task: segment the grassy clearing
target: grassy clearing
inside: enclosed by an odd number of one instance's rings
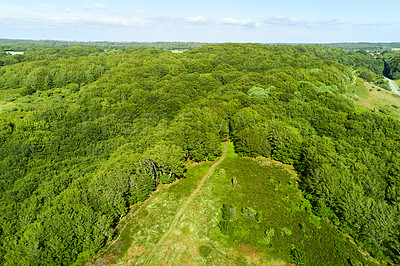
[[[151,201],[147,207],[134,221],[131,232],[134,236],[130,247],[117,264],[124,264],[125,262],[142,264],[148,258],[145,256],[149,254],[169,227],[174,218],[176,213],[191,194],[197,186],[198,183],[211,166],[211,163],[205,163],[195,167],[188,171],[186,179],[171,188],[166,192],[158,195]],[[156,252],[156,258],[160,252],[164,254],[165,247],[172,248],[171,252],[175,250],[174,246],[179,245],[179,231],[173,231],[169,238],[160,247],[159,252]],[[185,220],[186,213],[180,218]],[[178,229],[183,223],[179,221]],[[173,246],[171,240],[177,238],[174,242]]]
[[[370,111],[377,112],[390,115],[397,119],[400,119],[400,96],[395,94],[390,91],[387,91],[379,87],[361,80],[357,79],[355,84],[348,87],[348,96],[354,97],[356,104],[364,108],[359,108],[359,110],[364,111]]]
[[[222,157],[216,162],[215,162],[203,177],[191,195],[186,199],[178,210],[173,220],[170,224],[169,228],[163,235],[159,241],[153,249],[144,264],[152,264],[154,259],[154,255],[158,252],[160,248],[170,236],[174,232],[175,232],[179,221],[184,213],[196,197],[203,187],[204,184],[208,179],[218,165],[225,159],[228,146],[228,140],[224,144],[224,151]]]
[[[154,249],[163,235],[168,230],[176,214],[183,204],[196,188],[212,163],[203,163],[190,168],[185,179],[156,194],[144,209],[131,221],[131,225],[125,231],[120,244],[111,249],[96,262],[100,264],[111,263],[118,265],[145,264],[150,254],[154,255],[151,259],[151,265],[170,265],[181,264],[187,265],[212,264],[245,265],[250,264],[263,265],[267,264],[278,265],[286,265],[290,263],[313,265],[343,265],[351,263],[375,264],[362,254],[353,243],[341,234],[329,223],[310,214],[310,206],[297,188],[296,176],[290,167],[261,157],[256,159],[239,158],[233,151],[233,145],[230,143],[227,157],[213,172],[179,218],[178,222],[166,239]],[[129,246],[124,247],[129,242]]]
[[[226,159],[221,166],[226,172],[226,179],[216,179],[214,197],[220,199],[220,207],[224,204],[235,210],[234,218],[227,221],[230,228],[226,234],[217,238],[238,249],[243,246],[257,251],[258,257],[270,261],[283,261],[300,265],[345,265],[350,262],[361,262],[365,264],[375,264],[366,257],[347,239],[341,234],[337,232],[331,224],[310,214],[310,203],[303,198],[297,187],[296,178],[289,167],[264,158],[253,160],[242,158]],[[233,189],[231,180],[236,179],[236,184]],[[246,257],[248,263],[252,262]]]
[[[72,90],[65,87],[63,88],[56,88],[51,90],[45,91],[37,91],[31,95],[21,96],[22,89],[0,89],[0,112],[7,113],[11,114],[21,112],[26,112],[32,109],[41,106],[45,106],[49,104],[60,103],[66,102],[71,104],[75,100],[72,94],[74,93]]]
[[[3,117],[6,113],[9,113],[13,111],[13,108],[15,112],[16,110],[16,109],[14,101],[19,97],[20,97],[19,92],[19,90],[14,90],[0,90],[0,114],[1,112]]]
[[[237,158],[239,157],[237,153],[235,153],[234,146],[233,142],[229,142],[228,145],[228,150],[226,156],[226,158]]]

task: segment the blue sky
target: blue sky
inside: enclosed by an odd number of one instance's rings
[[[400,41],[400,1],[345,1],[341,0],[329,1],[300,0],[294,1],[228,0],[216,1],[205,0],[199,1],[157,1],[153,0],[129,1],[116,0],[110,1],[42,0],[20,0],[10,1],[0,0],[0,38],[15,39],[33,39],[87,41],[189,41],[212,42],[311,43],[342,42],[391,42]]]

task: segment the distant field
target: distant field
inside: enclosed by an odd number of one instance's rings
[[[24,52],[12,51],[8,51],[5,53],[13,55],[22,54],[20,55],[24,54]]]

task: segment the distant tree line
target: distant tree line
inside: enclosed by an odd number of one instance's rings
[[[378,43],[359,42],[357,43],[336,43],[320,44],[326,47],[334,48],[338,48],[346,50],[356,50],[375,51],[390,51],[394,49],[399,49],[400,47],[400,43],[398,42],[386,43],[382,43],[378,42]]]

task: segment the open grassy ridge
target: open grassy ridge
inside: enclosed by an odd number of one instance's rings
[[[136,264],[159,265],[189,265],[210,264],[245,265],[249,264],[264,265],[286,265],[292,263],[299,265],[345,265],[351,263],[361,263],[365,265],[378,264],[369,259],[368,255],[354,245],[351,239],[344,236],[329,223],[310,214],[310,205],[298,189],[296,176],[290,166],[261,157],[255,159],[239,158],[234,152],[231,142],[226,157],[216,168],[208,178],[204,179],[212,164],[203,163],[190,168],[185,179],[157,193],[136,216],[125,229],[119,241],[92,264],[132,265]],[[200,181],[205,180],[197,194],[192,193],[199,187]]]
[[[359,108],[366,110],[370,110],[381,113],[388,114],[397,119],[400,119],[400,96],[393,93],[393,92],[385,90],[377,86],[357,78],[355,84],[348,86],[348,94],[355,99],[355,101]],[[400,84],[398,81],[394,81],[398,88]]]

